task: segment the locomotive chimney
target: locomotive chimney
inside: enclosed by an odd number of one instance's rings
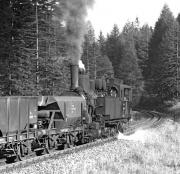
[[[79,66],[75,64],[71,64],[71,88],[72,90],[78,87],[78,80]]]

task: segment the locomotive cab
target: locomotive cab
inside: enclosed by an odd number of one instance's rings
[[[121,84],[120,86],[121,96],[120,94],[120,99],[122,102],[122,115],[129,118],[127,119],[130,119],[131,114],[131,110],[132,94],[132,89],[131,87],[127,85]]]
[[[123,83],[115,79],[109,79],[107,82],[107,95],[103,96],[99,96],[96,101],[96,114],[99,114],[104,115],[104,116],[106,120],[111,120],[120,119],[129,120],[130,116],[130,103],[132,100],[132,90],[130,86],[122,84]]]
[[[130,86],[123,84],[121,84],[120,87],[120,97],[122,101],[125,100],[129,101],[130,103],[132,100],[132,88]]]

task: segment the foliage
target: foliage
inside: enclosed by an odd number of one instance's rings
[[[82,57],[81,58],[84,64],[85,64],[87,75],[88,73],[91,79],[96,78],[100,78],[104,76],[107,77],[113,76],[114,72],[112,65],[112,64],[109,59],[106,55],[104,51],[106,42],[104,37],[102,34],[102,32],[100,32],[99,40],[97,41],[96,42],[95,37],[94,30],[90,22],[88,22],[87,25],[88,25],[87,29],[87,33],[84,38],[83,49]]]
[[[1,22],[0,29],[1,33],[0,38],[2,42],[0,46],[1,54],[0,59],[1,73],[0,71],[1,79],[0,85],[1,89],[1,95],[34,95],[41,94],[46,95],[54,93],[54,85],[62,76],[62,72],[59,66],[56,66],[58,61],[57,57],[60,57],[65,55],[66,46],[65,33],[60,21],[54,20],[55,16],[61,18],[56,15],[60,15],[60,9],[55,8],[56,1],[29,0],[27,1],[22,0],[16,1],[6,1],[2,0],[1,3],[1,16],[0,14]]]
[[[139,101],[139,97],[140,97],[143,90],[143,84],[141,71],[138,64],[137,55],[136,53],[134,40],[133,33],[129,32],[130,33],[124,33],[123,32],[121,41],[122,43],[122,55],[121,53],[122,59],[120,63],[118,72],[119,72],[120,79],[123,79],[124,83],[129,85],[133,87],[133,102],[135,106]]]
[[[104,76],[105,77],[112,77],[114,76],[114,72],[111,61],[109,59],[106,55],[102,56],[101,54],[97,59],[97,77],[100,78]]]
[[[101,30],[98,37],[98,43],[100,51],[102,55],[102,56],[107,55],[106,50],[106,39],[103,34]]]
[[[97,49],[95,41],[95,37],[94,30],[91,23],[88,20],[87,27],[87,34],[85,34],[84,39],[83,48],[83,52],[81,58],[83,62],[85,65],[86,70],[87,74],[91,77],[89,78],[94,78],[96,75],[96,63],[97,53]]]
[[[119,78],[119,74],[118,70],[119,68],[119,64],[121,60],[121,50],[120,45],[121,47],[120,40],[119,41],[120,34],[119,29],[117,25],[114,25],[114,26],[110,34],[111,35],[107,35],[106,48],[106,53],[105,53],[108,57],[112,63],[112,65],[114,69],[114,76],[117,78]]]
[[[11,82],[10,77],[11,77],[10,68],[11,70],[9,62],[11,58],[12,52],[12,33],[12,12],[11,5],[9,0],[3,0],[2,2],[1,0],[0,10],[1,14],[0,12],[0,83],[1,95],[5,95],[10,93],[10,86]]]
[[[167,6],[165,5],[163,9],[160,17],[156,23],[152,38],[150,42],[149,51],[148,70],[147,68],[148,80],[149,84],[148,82],[147,90],[151,93],[155,94],[163,99],[168,99],[173,98],[176,93],[176,69],[177,69],[176,65],[177,59],[176,55],[177,51],[176,46],[176,32],[177,24],[171,12]]]
[[[139,66],[141,70],[144,80],[146,79],[146,74],[145,74],[147,66],[147,61],[149,58],[148,49],[149,51],[149,42],[153,31],[152,28],[147,25],[143,25],[140,29],[139,27],[137,33],[136,31],[135,42],[135,46],[137,55],[138,63]]]
[[[69,87],[69,63],[67,59],[69,50],[67,41],[66,22],[64,19],[66,13],[63,7],[64,0],[21,0],[17,1],[9,0],[1,0],[0,3],[0,68],[0,95],[35,95],[39,94],[46,95],[58,94]],[[160,100],[167,100],[179,96],[177,89],[180,84],[177,77],[180,72],[177,58],[180,54],[180,49],[178,49],[180,44],[180,15],[175,19],[167,5],[165,5],[155,26],[154,30],[147,25],[140,26],[138,17],[134,22],[127,22],[121,32],[116,24],[113,26],[112,30],[106,37],[100,32],[97,40],[96,40],[93,27],[89,21],[87,24],[87,33],[84,38],[82,56],[82,60],[86,67],[86,71],[91,78],[98,78],[104,76],[112,76],[123,79],[126,84],[133,86],[135,98],[140,97],[142,91],[146,90],[149,96],[153,96],[160,97]]]

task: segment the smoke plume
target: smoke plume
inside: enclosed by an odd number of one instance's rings
[[[85,30],[86,32],[85,22],[85,18],[87,14],[87,9],[91,7],[92,7],[94,0],[62,0],[61,4],[63,8],[63,19],[65,23],[67,37],[68,47],[68,55],[70,59],[71,59],[73,64],[77,64],[77,66],[80,59],[82,51],[82,43],[84,38]]]
[[[79,69],[80,69],[84,71],[85,71],[85,66],[82,61],[83,60],[79,60]]]

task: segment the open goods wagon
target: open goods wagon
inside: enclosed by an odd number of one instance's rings
[[[10,141],[14,139],[14,138],[19,139],[29,138],[30,136],[29,132],[31,127],[31,129],[38,127],[37,126],[37,106],[38,98],[36,97],[26,97],[22,96],[24,97],[0,97],[0,131],[1,137],[4,137],[5,139]],[[20,133],[25,132],[24,135]]]
[[[17,96],[13,96],[11,97],[0,97],[0,153],[1,157],[6,157],[8,162],[8,160],[12,160],[17,158],[18,153],[20,153],[20,147],[21,149],[23,145],[24,146],[28,147],[28,145],[22,144],[26,142],[26,141],[34,139],[36,135],[35,129],[37,128],[37,107],[38,97],[30,97],[20,96],[22,97]]]
[[[38,155],[40,155],[44,152],[49,153],[47,149],[55,147],[60,149],[64,148],[65,144],[69,143],[69,141],[73,141],[75,144],[75,136],[80,132],[82,132],[82,111],[85,106],[86,108],[86,100],[81,97],[75,93],[72,92],[73,96],[59,96],[27,97],[23,96],[19,97],[0,97],[0,120],[1,118],[0,127],[0,152],[1,158],[5,157],[9,163],[17,159],[21,160],[23,156],[33,151]],[[77,137],[76,140],[78,142]]]

